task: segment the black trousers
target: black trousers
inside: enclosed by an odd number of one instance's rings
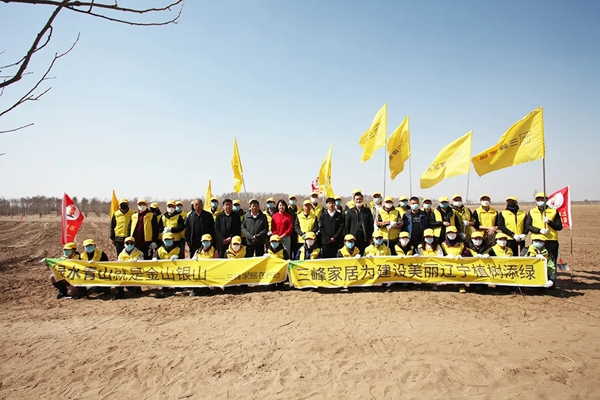
[[[396,256],[397,254],[395,248],[396,246],[399,242],[399,238],[391,240],[388,241],[388,246],[391,252],[391,255]]]
[[[547,240],[545,244],[545,246],[548,251],[548,252],[553,258],[555,262],[558,262],[559,244],[560,243],[556,240]]]
[[[265,252],[265,248],[263,243],[258,242],[254,244],[246,246],[246,258],[255,257],[259,257],[263,256]]]
[[[339,249],[340,248],[338,244],[334,242],[335,243],[323,244],[322,247],[322,258],[335,258]]]
[[[117,258],[119,255],[124,249],[124,241],[115,240],[115,247],[117,255]]]
[[[355,247],[359,250],[361,255],[364,254],[364,250],[369,245],[368,240],[365,236],[363,231],[358,231],[356,235],[355,236]]]
[[[511,249],[513,253],[513,256],[517,257],[520,256],[519,248],[519,244],[521,244],[521,248],[523,242],[518,242],[518,244],[516,240],[508,240],[507,243],[507,247]]]
[[[181,239],[178,241],[178,245],[180,249],[179,256],[178,254],[179,259],[185,259],[185,248],[186,244],[185,239]],[[191,256],[190,257],[191,259]]]

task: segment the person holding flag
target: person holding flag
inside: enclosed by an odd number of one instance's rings
[[[125,238],[129,236],[128,228],[131,221],[131,216],[133,215],[133,211],[129,208],[129,204],[127,198],[121,198],[118,203],[118,209],[114,211],[111,217],[110,238],[115,248],[117,255],[123,251]]]
[[[545,236],[545,247],[548,251],[554,260],[558,260],[559,249],[558,232],[563,229],[562,221],[558,212],[547,205],[548,198],[545,193],[541,192],[535,195],[536,207],[529,211],[525,219],[525,231],[534,234],[540,234]]]
[[[458,223],[457,228],[459,232],[462,239],[467,241],[470,237],[471,231],[470,227],[474,225],[472,219],[472,214],[469,208],[465,206],[463,202],[462,195],[458,194],[454,194],[452,197],[452,203],[451,207],[455,214],[458,218]]]

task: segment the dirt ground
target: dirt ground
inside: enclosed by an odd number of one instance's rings
[[[3,276],[0,293],[0,399],[370,399],[476,398],[487,399],[583,399],[600,398],[600,292],[600,248],[596,242],[600,206],[576,206],[573,210],[575,227],[573,233],[574,254],[570,256],[570,231],[561,233],[561,251],[573,272],[560,274],[557,291],[547,293],[501,289],[485,294],[460,294],[451,287],[440,290],[410,288],[387,293],[379,289],[355,293],[283,292],[259,291],[238,295],[228,294],[208,297],[130,298],[123,300],[56,300],[47,268],[38,263],[43,257],[60,255],[58,220],[0,220],[0,271]],[[108,241],[109,222],[88,221],[83,224],[78,241],[91,236],[112,257],[116,256]]]

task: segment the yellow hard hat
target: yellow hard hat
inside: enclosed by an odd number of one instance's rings
[[[76,250],[77,246],[76,243],[72,242],[68,242],[70,243],[66,243],[63,247],[64,250]]]
[[[316,238],[316,234],[313,232],[307,232],[305,235],[305,239],[311,239],[315,240]]]
[[[212,241],[212,236],[209,234],[204,234],[203,236],[202,234],[201,241]]]
[[[270,237],[270,242],[277,241],[281,241],[280,236],[275,234]]]
[[[234,236],[233,238],[232,236],[231,243],[234,244],[241,244],[242,242],[241,237],[239,236]]]
[[[344,241],[350,241],[350,240],[354,241],[355,239],[355,237],[351,234],[347,234],[346,236],[345,234]]]

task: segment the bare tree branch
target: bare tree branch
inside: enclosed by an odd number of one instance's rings
[[[34,123],[30,123],[25,125],[24,125],[17,128],[12,129],[8,130],[0,131],[0,134],[8,133],[17,131],[34,125]],[[0,155],[2,155],[5,153],[1,153]]]

